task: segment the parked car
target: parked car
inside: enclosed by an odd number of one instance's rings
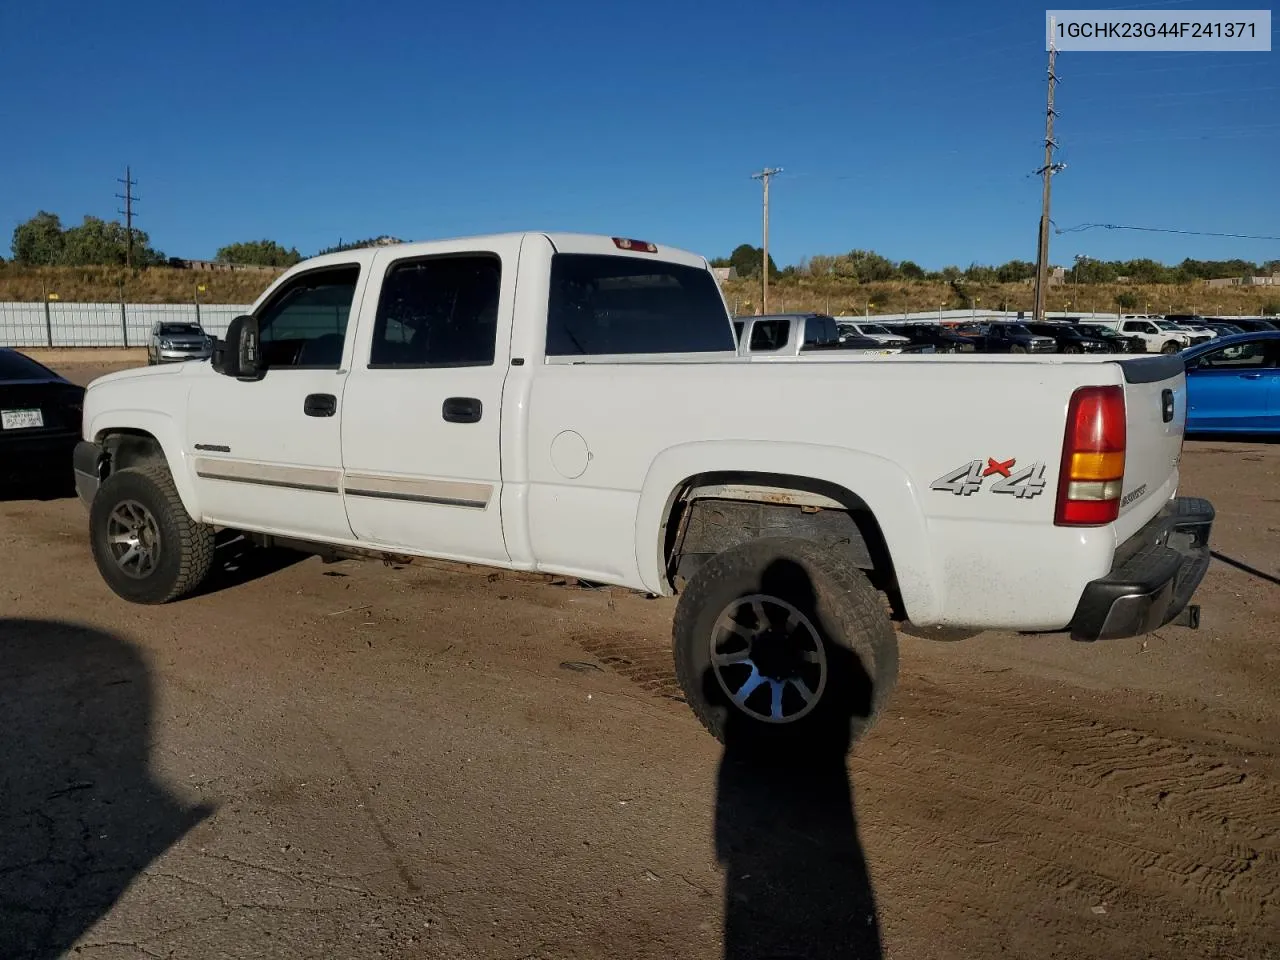
[[[871,339],[885,345],[904,346],[911,341],[903,336],[895,333],[882,324],[852,317],[835,317],[842,337],[859,337]]]
[[[1126,336],[1114,329],[1097,324],[1084,322],[1075,324],[1078,329],[1087,336],[1096,337],[1108,342],[1112,352],[1119,353],[1145,353],[1145,344],[1140,337]]]
[[[904,346],[883,343],[866,337],[842,335],[834,319],[827,314],[776,314],[735,319],[734,326],[739,355],[759,359],[781,359],[820,354],[824,357],[834,355],[851,357],[868,355],[889,356],[904,352]]]
[[[963,324],[955,332],[972,339],[978,352],[989,353],[1021,353],[1042,354],[1053,353],[1056,349],[1056,343],[1053,338],[1033,333],[1025,324],[1010,322]]]
[[[160,321],[153,324],[147,346],[149,365],[178,361],[210,359],[215,339],[208,335],[198,323]]]
[[[1210,317],[1205,320],[1209,323],[1228,323],[1241,329],[1246,332],[1262,332],[1280,329],[1275,321],[1258,318],[1248,318],[1244,317],[1234,318],[1222,318]]]
[[[1117,329],[1120,334],[1141,343],[1143,347],[1143,352],[1173,354],[1191,345],[1194,337],[1188,332],[1177,329],[1176,324],[1145,317],[1134,317],[1115,321],[1101,321],[1104,325]]]
[[[909,340],[913,344],[923,346],[933,346],[935,353],[951,353],[974,352],[975,344],[969,339],[952,332],[938,324],[926,323],[885,324],[890,331]]]
[[[527,233],[347,250],[302,261],[275,279],[246,316],[233,319],[212,363],[118,371],[90,384],[75,465],[93,557],[109,589],[132,603],[166,603],[196,591],[212,567],[216,527],[331,557],[430,557],[510,569],[545,571],[677,598],[673,630],[674,669],[691,710],[719,738],[731,726],[742,749],[797,755],[858,739],[882,712],[897,677],[899,655],[891,610],[915,624],[1069,633],[1082,641],[1144,634],[1181,618],[1208,564],[1213,507],[1205,500],[1175,497],[1183,427],[1181,358],[1070,358],[1023,364],[956,356],[851,361],[843,349],[785,362],[755,363],[740,356],[723,295],[705,258],[646,241],[586,235]],[[966,408],[999,416],[939,416],[962,400]]]
[[[1186,371],[1187,389],[1186,433],[1280,433],[1280,331],[1266,331],[1224,336],[1183,351],[1182,357]]]
[[[1089,353],[1108,353],[1115,352],[1113,343],[1104,338],[1088,334],[1077,325],[1062,323],[1045,322],[1024,324],[1032,333],[1051,338],[1055,341],[1057,352],[1070,354]]]
[[[1226,335],[1237,335],[1242,333],[1249,332],[1245,328],[1234,323],[1230,323],[1225,321],[1212,320],[1210,321],[1204,321],[1204,325],[1215,331],[1219,336]]]
[[[10,348],[0,348],[0,485],[69,493],[72,487],[72,452],[80,438],[82,409],[85,388],[72,383],[28,356]]]

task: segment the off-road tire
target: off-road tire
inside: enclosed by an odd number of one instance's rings
[[[205,579],[212,565],[214,550],[214,532],[212,528],[193,519],[185,510],[167,466],[159,463],[123,469],[110,474],[96,493],[90,508],[90,540],[94,559],[103,578],[117,595],[130,602],[142,604],[163,604],[179,598],[197,589]],[[108,541],[108,520],[117,506],[126,500],[138,503],[153,516],[160,535],[154,571],[144,578],[137,579],[123,572],[115,559]]]
[[[1069,344],[1062,348],[1062,353],[1067,354],[1080,354],[1084,352],[1079,345]]]
[[[1010,347],[1010,353],[1028,353],[1027,348],[1019,344],[1015,344]]]
[[[1180,352],[1181,346],[1178,342],[1170,340],[1163,345],[1161,349],[1161,354],[1174,354]]]
[[[770,759],[843,754],[871,728],[889,700],[898,677],[898,640],[881,597],[861,571],[842,555],[798,538],[761,538],[725,551],[708,560],[693,576],[680,596],[673,626],[673,653],[677,678],[693,712],[708,731],[730,749]],[[782,597],[811,619],[824,645],[828,672],[825,687],[811,712],[787,723],[770,723],[753,717],[734,704],[717,679],[711,661],[712,632],[723,611],[740,598],[760,593],[775,595],[786,592]]]

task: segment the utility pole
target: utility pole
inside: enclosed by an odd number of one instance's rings
[[[1053,152],[1057,146],[1053,133],[1055,115],[1055,90],[1058,80],[1055,70],[1056,59],[1055,28],[1054,18],[1050,18],[1048,64],[1048,81],[1044,165],[1036,172],[1043,177],[1042,200],[1042,213],[1040,218],[1033,318],[1035,322],[1043,322],[1048,281],[1049,258],[1048,254],[1049,242],[1051,177],[1066,165],[1053,162]]]
[[[761,314],[768,314],[769,253],[768,255],[769,203],[769,182],[771,177],[782,172],[782,168],[766,168],[759,173],[751,175],[753,179],[761,180],[763,184],[763,234],[762,257],[762,299]]]
[[[133,250],[133,231],[132,227],[133,211],[133,204],[139,199],[132,194],[132,188],[137,182],[132,180],[130,167],[126,166],[126,175],[124,179],[117,178],[117,182],[124,184],[125,193],[114,196],[125,201],[125,209],[116,211],[126,217],[126,265],[132,268]]]

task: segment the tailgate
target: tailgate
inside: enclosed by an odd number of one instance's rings
[[[1186,387],[1183,360],[1177,355],[1118,360],[1124,375],[1127,431],[1124,480],[1117,530],[1118,541],[1122,542],[1155,514],[1176,491],[1186,415]]]

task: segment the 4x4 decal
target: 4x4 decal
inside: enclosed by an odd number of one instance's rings
[[[1014,473],[1016,458],[1001,460],[987,457],[985,464],[979,459],[972,460],[960,467],[945,474],[932,483],[930,490],[951,493],[958,496],[969,496],[981,490],[987,477],[995,476],[999,478],[988,489],[993,493],[1013,495],[1020,499],[1035,497],[1043,492],[1046,482],[1044,478],[1045,463],[1037,462]]]

